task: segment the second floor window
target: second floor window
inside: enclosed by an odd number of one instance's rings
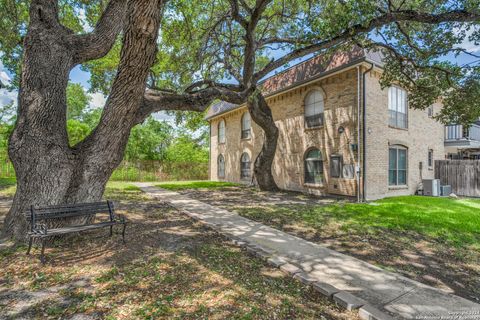
[[[408,107],[407,100],[407,95],[406,91],[398,87],[393,86],[389,88],[388,95],[389,125],[393,127],[406,129],[408,126],[408,120],[407,111]]]
[[[305,128],[312,128],[319,127],[323,126],[324,122],[324,98],[322,93],[318,90],[313,90],[309,92],[305,98]]]
[[[431,107],[430,105],[427,109],[427,111],[428,117],[432,118],[434,114],[433,104]]]
[[[218,143],[225,143],[225,121],[223,119],[219,122],[218,127]]]
[[[244,152],[241,157],[241,170],[240,175],[241,179],[246,179],[250,177],[250,165],[251,167],[250,156],[249,157],[248,153]]]
[[[251,137],[251,120],[249,112],[245,112],[242,117],[241,122],[241,138],[243,139],[247,139]]]

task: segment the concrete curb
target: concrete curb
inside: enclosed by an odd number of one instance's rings
[[[328,299],[333,300],[333,296],[337,293],[341,291],[340,290],[331,285],[321,282],[316,281],[318,282],[313,283],[313,288]]]
[[[393,320],[394,318],[388,315],[369,305],[363,305],[359,310],[359,317],[364,320]]]
[[[335,302],[339,306],[348,310],[357,310],[360,318],[364,320],[394,320],[394,318],[370,305],[365,301],[346,291],[340,290],[329,284],[317,281],[307,273],[298,267],[288,262],[286,258],[275,254],[273,250],[264,248],[259,245],[250,243],[246,240],[223,231],[221,224],[208,222],[202,219],[186,210],[182,210],[172,206],[174,208],[198,222],[203,226],[208,227],[231,241],[231,243],[246,250],[249,253],[265,261],[272,266],[279,269],[286,274],[296,280],[306,285],[310,286],[316,291],[328,299]]]
[[[341,306],[349,311],[358,309],[363,306],[367,304],[365,301],[359,298],[348,292],[344,291],[341,291],[333,295],[333,299],[336,303],[336,304]]]

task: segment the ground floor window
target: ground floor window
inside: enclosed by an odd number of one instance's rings
[[[433,168],[433,151],[434,150],[430,149],[428,151],[428,166],[429,168]]]
[[[391,146],[389,149],[389,185],[407,185],[407,148],[400,146]]]
[[[342,156],[338,155],[332,155],[330,158],[330,176],[333,178],[341,178],[342,174],[342,170],[343,162]]]
[[[220,178],[224,178],[225,176],[225,160],[223,155],[221,153],[218,157],[218,177]]]
[[[251,165],[250,156],[246,152],[242,154],[241,159],[241,171],[240,175],[241,179],[245,179],[250,177],[251,175]]]
[[[319,184],[323,184],[323,163],[322,156],[320,150],[316,149],[310,149],[306,154],[304,162],[305,175],[304,179],[306,183]]]

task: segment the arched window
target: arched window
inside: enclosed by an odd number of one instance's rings
[[[313,128],[322,126],[324,122],[324,98],[322,93],[318,90],[311,90],[306,96],[304,101],[305,107],[305,126],[308,128]]]
[[[249,112],[245,112],[242,116],[241,123],[241,138],[243,139],[247,139],[251,137],[251,120]]]
[[[225,121],[223,119],[219,122],[218,127],[218,143],[225,143]]]
[[[389,147],[389,185],[407,185],[407,170],[408,166],[407,155],[407,148],[403,146],[399,145],[393,145]]]
[[[223,155],[221,153],[218,157],[217,163],[218,177],[219,178],[224,178],[225,176],[225,160]]]
[[[240,175],[241,179],[245,179],[250,177],[251,173],[250,165],[251,167],[250,156],[249,157],[248,153],[244,152],[241,157],[241,171]]]
[[[307,151],[304,162],[305,176],[305,183],[319,184],[323,184],[323,163],[321,151],[315,148]]]

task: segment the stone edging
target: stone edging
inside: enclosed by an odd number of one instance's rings
[[[316,291],[329,300],[336,303],[339,306],[347,310],[357,310],[360,318],[364,320],[393,320],[393,317],[385,313],[370,305],[364,300],[346,291],[340,290],[329,284],[322,282],[316,280],[296,266],[288,262],[288,259],[279,255],[276,255],[274,251],[235,236],[222,231],[220,224],[208,222],[199,218],[197,215],[193,214],[186,210],[181,210],[175,208],[201,224],[212,229],[226,237],[235,245],[244,249],[248,252],[260,258],[272,266],[278,268],[284,273],[290,276],[294,279],[306,285],[310,286]]]

